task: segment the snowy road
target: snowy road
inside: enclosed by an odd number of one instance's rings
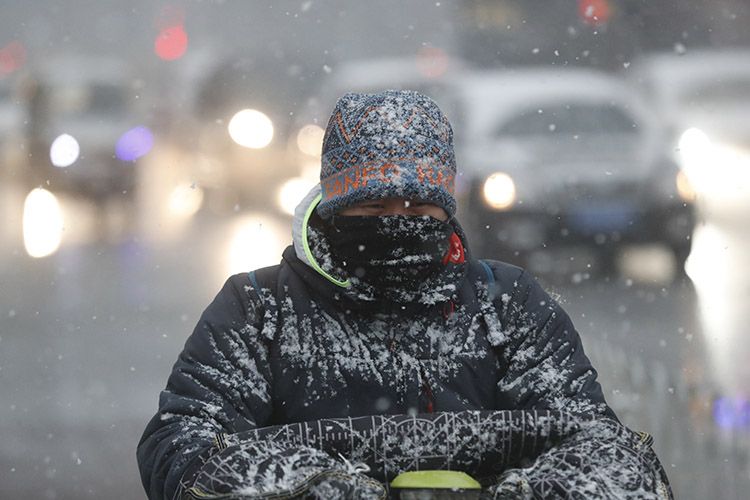
[[[144,498],[136,470],[135,447],[148,418],[156,409],[157,398],[178,352],[202,310],[224,281],[234,224],[202,219],[180,238],[169,243],[130,242],[118,245],[95,243],[65,247],[47,259],[32,260],[16,247],[0,256],[0,498]],[[703,276],[702,289],[687,282],[666,286],[621,280],[611,283],[556,284],[553,288],[581,331],[587,351],[598,368],[609,401],[627,425],[654,433],[656,447],[672,479],[678,498],[738,498],[750,488],[747,457],[749,431],[731,431],[739,424],[733,413],[726,409],[715,424],[714,402],[718,396],[735,396],[732,388],[742,387],[740,354],[748,352],[750,342],[741,338],[743,324],[748,324],[748,263],[742,259],[750,249],[750,236],[735,229],[712,229],[726,235],[727,248],[721,265],[733,270],[731,289],[742,293],[723,295],[724,321],[720,334],[705,328],[706,295],[716,297],[711,280]],[[714,380],[715,365],[724,369]]]

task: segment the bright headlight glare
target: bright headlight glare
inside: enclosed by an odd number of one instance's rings
[[[62,134],[53,141],[50,148],[50,159],[53,165],[57,167],[64,168],[69,166],[76,162],[80,154],[80,147],[78,141],[72,136],[68,134]]]
[[[315,184],[315,179],[310,180],[302,177],[296,177],[288,180],[281,186],[277,194],[277,201],[279,206],[283,212],[289,215],[294,215],[296,207]]]
[[[678,143],[680,151],[684,154],[688,154],[705,153],[711,146],[711,141],[705,132],[700,129],[694,127],[686,130],[681,135]]]
[[[683,132],[679,139],[678,146],[683,165],[689,175],[693,175],[693,173],[704,169],[710,164],[714,151],[714,145],[706,133],[697,128],[691,128]]]
[[[263,113],[259,111],[251,109],[245,109],[236,113],[230,121],[228,127],[228,131],[233,141],[242,146],[254,149],[260,149],[265,147],[270,143],[273,138],[274,131],[273,124],[269,117]]]
[[[23,218],[23,231],[24,245],[27,252],[31,257],[38,258],[49,256],[57,251],[61,244],[64,226],[62,209],[56,196],[47,190],[37,187],[28,194],[24,203]]]
[[[512,206],[516,198],[516,190],[514,181],[507,173],[498,172],[489,176],[485,181],[483,188],[483,196],[487,205],[496,210],[503,210]]]
[[[310,156],[320,156],[321,152],[323,139],[325,132],[322,128],[314,124],[309,124],[300,129],[297,135],[297,146],[302,152]]]
[[[688,177],[684,171],[680,170],[677,174],[675,179],[676,187],[678,193],[681,199],[686,202],[691,203],[695,201],[696,197],[696,192],[691,183]]]

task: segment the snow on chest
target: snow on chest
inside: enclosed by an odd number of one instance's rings
[[[490,348],[485,338],[484,326],[478,315],[472,315],[460,306],[447,318],[441,314],[424,315],[410,318],[393,315],[367,315],[351,312],[339,312],[332,314],[322,311],[315,303],[311,304],[310,314],[295,314],[290,301],[284,305],[279,340],[279,352],[286,362],[295,368],[316,369],[366,379],[380,380],[396,371],[429,371],[443,377],[455,377],[464,363],[488,356]]]

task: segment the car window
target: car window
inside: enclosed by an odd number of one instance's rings
[[[574,104],[563,104],[561,105],[547,106],[530,109],[516,115],[497,128],[495,133],[496,137],[552,134],[565,135],[625,133],[634,133],[636,129],[636,124],[633,118],[619,107],[608,105]]]

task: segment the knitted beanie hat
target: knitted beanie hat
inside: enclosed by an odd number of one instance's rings
[[[455,212],[454,186],[456,171],[451,125],[433,100],[415,91],[398,91],[390,90],[376,94],[348,93],[339,99],[330,118],[323,140],[320,177],[322,198],[317,210],[321,217],[327,218],[342,209],[366,200],[396,197],[426,201],[441,206],[451,217]]]

